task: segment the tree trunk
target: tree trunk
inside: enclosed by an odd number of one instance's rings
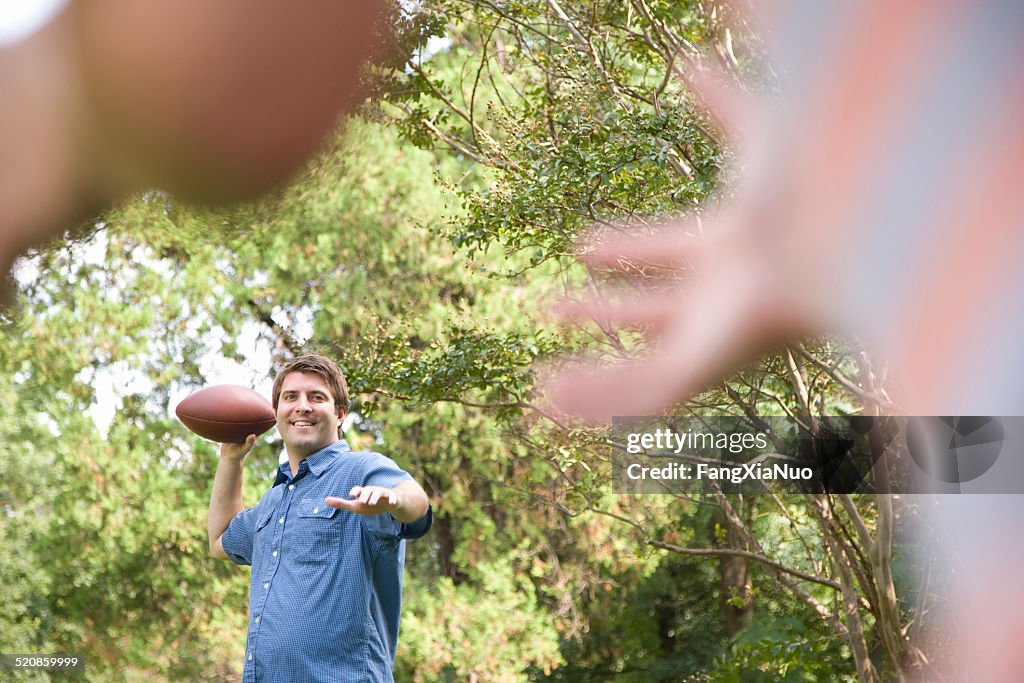
[[[735,556],[719,556],[718,563],[720,596],[719,597],[720,614],[724,632],[730,639],[751,625],[753,613],[751,573],[748,559]],[[724,512],[718,510],[712,518],[710,529],[712,547],[748,550],[743,541],[742,536],[729,522]]]

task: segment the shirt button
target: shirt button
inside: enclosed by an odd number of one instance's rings
[[[253,657],[253,655],[251,652],[248,656],[248,660],[251,661],[252,661]]]
[[[318,514],[319,510],[319,508],[318,507],[313,509],[313,514]]]
[[[266,581],[263,585],[264,589],[268,591],[270,583]]]
[[[260,616],[258,615],[257,615],[254,620],[256,624],[260,622]]]
[[[294,490],[295,486],[296,485],[292,484],[288,486],[289,490]]]
[[[279,556],[278,555],[278,550],[277,552],[276,550],[272,552],[272,556],[275,557]]]
[[[285,519],[283,515],[282,517],[279,518],[279,524],[284,524]]]

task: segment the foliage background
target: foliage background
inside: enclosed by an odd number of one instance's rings
[[[394,63],[376,68],[376,94],[293,183],[259,202],[219,210],[184,206],[158,189],[133,198],[22,259],[15,303],[0,315],[0,456],[5,474],[0,484],[0,652],[85,652],[88,680],[235,680],[240,672],[246,621],[247,572],[208,557],[204,522],[217,451],[171,418],[174,396],[205,384],[210,358],[253,364],[256,333],[274,364],[305,350],[336,356],[348,374],[358,418],[346,434],[352,445],[386,452],[422,481],[435,507],[435,529],[409,549],[398,681],[748,681],[889,680],[919,669],[944,641],[925,618],[941,586],[921,580],[932,560],[916,508],[868,497],[632,497],[611,495],[605,433],[568,425],[545,409],[535,383],[538,363],[585,350],[611,365],[644,348],[643,334],[593,325],[555,326],[544,311],[556,297],[600,286],[604,277],[579,267],[573,257],[583,231],[648,229],[651,220],[696,214],[730,195],[730,149],[675,72],[708,60],[751,87],[771,87],[772,75],[750,30],[724,7],[708,2],[557,3],[450,0],[401,14]],[[680,411],[810,415],[857,413],[885,390],[867,355],[848,341],[809,340],[769,356],[676,409]],[[252,505],[270,482],[282,445],[272,431],[248,459],[244,499]],[[19,673],[23,680],[74,679],[73,674]],[[108,425],[93,419],[98,404],[115,411]]]

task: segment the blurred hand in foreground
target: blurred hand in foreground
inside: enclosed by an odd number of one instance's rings
[[[549,395],[559,409],[599,424],[614,415],[653,414],[704,389],[775,344],[826,331],[855,334],[877,349],[895,374],[894,400],[911,414],[1017,414],[1024,404],[1017,340],[1024,336],[1024,305],[1015,293],[1024,283],[1016,264],[1024,226],[1024,130],[1016,120],[1024,100],[1024,85],[1015,68],[1024,61],[1024,13],[1007,3],[890,3],[876,1],[865,3],[795,3],[780,11],[766,34],[771,57],[782,77],[782,98],[752,95],[722,85],[722,80],[704,72],[686,76],[718,123],[733,134],[741,159],[734,201],[702,220],[683,220],[651,234],[599,235],[581,244],[581,257],[590,267],[636,273],[664,267],[686,277],[667,289],[605,291],[590,299],[560,307],[569,318],[591,318],[603,326],[639,326],[649,334],[648,354],[602,367],[591,361],[569,360],[549,379]]]

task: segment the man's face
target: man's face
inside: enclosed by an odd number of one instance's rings
[[[292,372],[284,377],[277,409],[277,426],[290,455],[305,457],[335,442],[338,438],[338,428],[345,412],[336,410],[334,398],[324,380],[314,373]]]

